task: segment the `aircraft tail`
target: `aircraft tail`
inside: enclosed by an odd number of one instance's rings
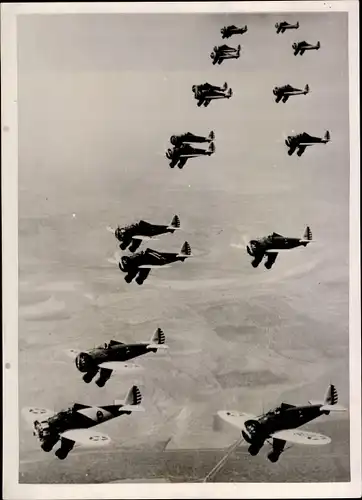
[[[208,139],[212,141],[215,139],[215,135],[214,131],[210,131],[209,136],[208,134]]]
[[[168,225],[168,229],[177,230],[175,229],[180,229],[180,220],[178,216],[179,215],[174,215],[174,216],[169,226]]]
[[[328,130],[325,132],[324,139],[326,142],[330,141],[330,133]]]
[[[129,390],[124,400],[115,400],[114,403],[116,405],[122,405],[120,411],[143,411],[143,409],[140,405],[142,400],[142,396],[140,391],[138,387],[134,384]]]
[[[313,239],[312,232],[309,226],[307,226],[304,233],[303,238],[303,240],[309,241],[313,241],[311,240]]]
[[[330,384],[327,389],[323,401],[309,401],[310,404],[315,405],[321,404],[321,409],[325,411],[342,412],[346,411],[346,408],[338,404],[338,393],[334,384]]]
[[[168,347],[165,343],[165,335],[162,329],[158,327],[152,336],[147,347],[149,349],[167,349]]]
[[[179,254],[176,256],[180,257],[184,257],[185,258],[190,257],[192,256],[190,244],[186,241],[185,241],[181,249]]]
[[[318,41],[316,45],[317,51],[321,46],[320,41]]]
[[[306,94],[309,93],[310,89],[308,84],[306,84],[304,90],[304,91]]]
[[[227,82],[224,82],[224,84],[222,88],[222,90],[226,91],[228,89],[228,85]]]
[[[215,146],[214,142],[211,142],[209,145],[208,149],[208,153],[213,154],[215,151]]]
[[[299,22],[297,22],[295,26],[296,26],[297,30],[299,27]]]

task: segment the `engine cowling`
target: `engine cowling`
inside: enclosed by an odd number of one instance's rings
[[[94,370],[95,366],[95,364],[93,359],[88,353],[80,352],[76,358],[75,363],[78,370],[83,373],[86,373]]]

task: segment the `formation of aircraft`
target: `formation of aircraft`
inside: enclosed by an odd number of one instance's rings
[[[219,46],[215,46],[213,50],[210,55],[210,57],[213,61],[212,65],[218,64],[220,65],[224,60],[229,59],[238,59],[240,56],[241,47],[239,44],[237,48],[233,48],[228,46],[224,44],[224,45]]]
[[[142,285],[147,278],[152,269],[164,268],[169,267],[170,264],[177,262],[183,262],[188,258],[192,257],[191,248],[188,242],[185,241],[179,253],[160,252],[147,248],[145,251],[139,252],[131,256],[122,256],[119,262],[119,268],[122,272],[126,273],[125,280],[127,283],[131,283],[135,279],[137,284]]]
[[[142,394],[135,384],[129,390],[124,400],[115,400],[113,404],[102,406],[92,406],[76,403],[67,410],[56,412],[43,408],[34,407],[22,409],[23,418],[30,424],[42,450],[48,453],[59,443],[55,455],[63,461],[75,446],[97,447],[109,444],[111,440],[107,435],[90,429],[111,419],[138,411],[144,411],[141,406]],[[253,456],[257,455],[266,442],[272,445],[272,451],[267,455],[270,462],[277,462],[287,443],[321,445],[330,443],[330,438],[317,433],[299,430],[299,427],[323,415],[347,410],[338,404],[338,394],[334,385],[330,385],[323,401],[310,401],[308,405],[300,406],[285,403],[259,416],[233,411],[219,411],[218,415],[224,420],[240,429],[242,437],[249,445],[248,451]],[[133,255],[123,255],[117,262],[119,268],[125,275],[124,279],[128,284],[135,280],[140,286],[144,283],[152,269],[165,268],[176,262],[183,262],[192,256],[190,244],[185,240],[179,253],[161,252],[148,248],[144,251],[135,253],[143,241],[155,240],[157,236],[181,229],[179,216],[175,214],[168,226],[155,224],[142,220],[124,227],[107,228],[116,238],[122,251],[129,250]],[[113,340],[85,351],[68,350],[68,354],[73,358],[78,371],[83,374],[82,378],[85,383],[95,382],[98,387],[104,387],[114,372],[124,373],[142,370],[141,366],[127,361],[151,352],[155,353],[168,347],[165,343],[165,333],[158,327],[149,340],[145,342],[125,343]],[[270,235],[257,239],[250,240],[246,246],[247,253],[253,258],[251,264],[256,269],[266,256],[265,267],[271,270],[280,252],[307,245],[313,241],[311,229],[308,225],[302,238],[286,237],[274,232]],[[170,161],[170,167],[182,169],[190,158],[213,155],[215,151],[215,133],[211,130],[208,136],[199,136],[190,132],[171,136],[170,141],[173,147],[166,150],[166,156]],[[230,99],[234,93],[227,83],[220,87],[207,83],[191,86],[198,106],[207,107],[214,99]],[[323,138],[313,137],[306,133],[288,137],[285,142],[290,156],[296,151],[300,157],[308,146],[331,141],[328,130]],[[227,59],[236,59],[240,58],[241,46],[234,48],[224,45],[214,47],[210,56],[215,66]],[[272,89],[277,101],[285,103],[291,96],[308,94],[310,90],[308,84],[303,89],[295,88],[288,84]],[[315,45],[302,41],[292,45],[295,55],[303,55],[306,50],[320,50],[320,41]],[[247,32],[248,28],[231,25],[221,28],[222,39]],[[283,21],[275,25],[278,34],[291,29],[299,29],[299,22],[293,24]],[[195,148],[193,144],[208,143],[208,149]]]
[[[297,88],[292,87],[292,86],[288,84],[280,87],[276,87],[273,89],[273,93],[276,97],[275,102],[279,103],[281,101],[285,104],[291,96],[302,95],[307,95],[310,91],[309,85],[307,84],[305,85],[304,90]]]
[[[151,337],[149,341],[133,343],[125,343],[111,339],[109,342],[84,352],[70,349],[67,354],[74,359],[76,367],[83,374],[83,381],[87,383],[91,382],[98,373],[100,375],[95,382],[97,386],[103,387],[112,375],[113,371],[120,373],[131,371],[132,373],[143,369],[139,365],[132,363],[127,363],[127,361],[151,352],[154,353],[161,349],[169,349],[165,342],[165,334],[161,328],[157,328]]]
[[[168,233],[172,234],[176,231],[181,229],[179,216],[175,214],[169,225],[162,225],[150,223],[143,220],[124,227],[119,226],[115,229],[109,226],[107,228],[116,238],[120,243],[119,247],[123,250],[129,249],[130,252],[135,252],[139,247],[143,241],[155,240],[157,236]]]
[[[296,24],[291,24],[285,21],[281,21],[283,22],[276,23],[275,27],[277,30],[277,34],[282,33],[282,34],[285,33],[286,30],[294,29],[298,29],[299,27],[299,22],[295,23]]]
[[[92,447],[97,447],[107,445],[111,442],[110,438],[105,434],[95,431],[89,429],[111,419],[124,415],[129,415],[133,412],[138,411],[145,411],[140,405],[142,398],[141,392],[137,386],[133,386],[128,392],[124,400],[115,400],[114,404],[103,406],[92,406],[76,403],[68,409],[57,413],[53,411],[43,408],[32,407],[23,409],[22,414],[24,418],[31,426],[33,430],[33,435],[39,440],[41,449],[46,452],[50,452],[60,441],[60,447],[54,452],[57,458],[64,460],[75,446]]]
[[[229,86],[226,81],[222,87],[212,85],[208,83],[197,85],[192,85],[192,90],[194,94],[194,98],[198,101],[197,104],[198,107],[202,106],[206,107],[210,104],[212,100],[221,99],[228,99],[232,97],[233,93],[232,89],[227,87]]]
[[[297,149],[297,156],[301,157],[307,147],[312,146],[316,144],[327,144],[330,140],[330,134],[327,130],[323,138],[315,137],[310,135],[305,132],[298,134],[294,136],[288,136],[285,142],[288,148],[288,155],[291,156]]]
[[[257,239],[250,240],[249,244],[246,247],[247,252],[253,259],[251,263],[254,268],[257,268],[266,255],[266,261],[264,265],[267,269],[271,269],[276,260],[279,253],[284,251],[288,251],[301,246],[306,247],[312,240],[312,232],[308,225],[302,238],[286,237],[274,232],[267,236]]]
[[[312,50],[319,50],[321,46],[320,42],[319,41],[315,44],[311,44],[306,42],[307,41],[304,41],[300,42],[294,43],[293,42],[292,47],[294,51],[294,55],[297,56],[299,52],[301,56],[303,55],[305,51]]]
[[[323,401],[311,401],[306,405],[300,406],[287,403],[283,403],[279,406],[261,415],[257,416],[236,411],[219,411],[218,414],[220,418],[241,430],[242,437],[249,445],[248,451],[250,455],[256,456],[266,442],[271,445],[273,450],[266,457],[273,463],[277,462],[281,454],[286,451],[285,447],[286,443],[309,445],[325,445],[331,442],[330,438],[318,433],[300,430],[299,427],[323,415],[328,415],[332,412],[342,412],[347,410],[338,404],[338,394],[335,386],[331,384],[328,388]]]
[[[245,27],[238,27],[234,25],[229,25],[231,26],[226,26],[221,29],[220,31],[222,35],[222,39],[227,39],[237,34],[243,34],[247,32],[248,30],[247,25],[243,26]]]

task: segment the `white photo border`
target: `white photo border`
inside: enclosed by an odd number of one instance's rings
[[[165,498],[359,498],[361,494],[361,370],[360,231],[359,108],[359,1],[267,1],[239,2],[188,2],[70,3],[10,3],[1,5],[2,160],[2,188],[3,268],[3,426],[3,473],[4,481],[3,494],[5,499],[75,499]],[[138,484],[37,485],[19,484],[19,461],[18,360],[18,195],[17,78],[17,43],[16,20],[18,15],[36,14],[137,13],[199,13],[348,12],[349,46],[350,178],[350,282],[349,286],[350,374],[350,482],[344,483],[212,483]]]

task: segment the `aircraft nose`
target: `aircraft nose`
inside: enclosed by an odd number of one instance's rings
[[[77,356],[76,361],[76,367],[77,367],[79,371],[83,372],[87,371],[88,364],[88,360],[87,359],[88,355],[85,353],[81,353]]]

